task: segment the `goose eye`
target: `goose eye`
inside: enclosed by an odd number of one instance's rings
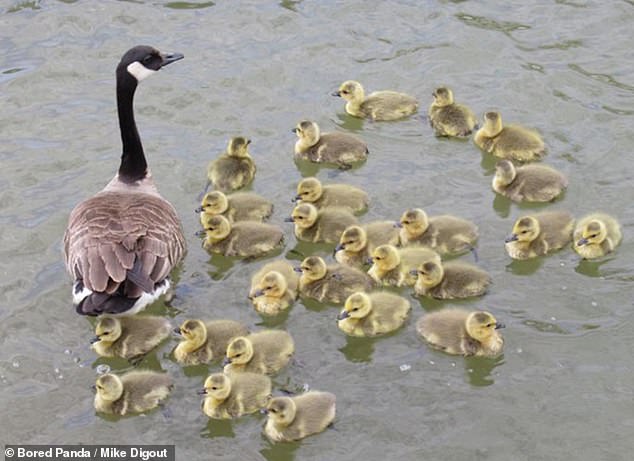
[[[360,308],[356,307],[351,310],[353,311],[358,311],[359,309]]]
[[[219,388],[215,387],[211,387],[212,390],[216,390]]]
[[[493,325],[490,323],[489,323],[485,326],[488,328],[489,328]]]
[[[529,231],[525,230],[524,230],[520,233],[525,234]]]
[[[151,62],[153,58],[153,56],[151,55],[147,55],[143,60],[144,64],[145,62],[146,64]]]

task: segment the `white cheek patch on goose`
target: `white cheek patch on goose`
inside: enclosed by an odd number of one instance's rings
[[[148,77],[152,75],[157,71],[149,69],[144,66],[139,62],[135,61],[127,66],[127,71],[139,81],[139,82]]]

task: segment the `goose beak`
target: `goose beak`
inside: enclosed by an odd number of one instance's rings
[[[349,315],[348,311],[343,310],[337,317],[337,319],[338,321],[343,320],[349,317]]]
[[[577,246],[583,246],[589,243],[587,238],[583,238],[579,240],[578,239]]]
[[[180,336],[182,334],[180,328],[181,327],[177,327],[172,330],[173,335],[174,334]]]
[[[181,53],[162,53],[160,54],[162,59],[161,67],[163,67],[184,58],[184,55]]]
[[[418,275],[418,271],[417,269],[413,269],[409,271],[409,274],[413,276],[417,276]]]
[[[340,91],[336,91],[330,94],[333,96],[340,97],[341,97],[341,95]]]
[[[90,339],[90,344],[94,344],[100,341],[100,337],[98,336],[96,336]]]
[[[512,234],[508,236],[507,236],[505,240],[505,243],[508,243],[513,242],[518,240],[518,238],[517,234]]]
[[[231,359],[227,357],[225,357],[222,363],[222,365],[223,367],[227,365],[232,363]]]
[[[372,265],[374,262],[372,257],[370,257],[366,260],[366,264],[368,264]]]
[[[291,131],[291,132],[296,134],[298,130],[297,128],[293,128]]]
[[[301,267],[295,267],[292,269],[296,272],[301,273],[303,272]]]
[[[206,236],[206,231],[204,230],[200,230],[196,232],[195,233],[194,235],[201,238]]]
[[[264,291],[260,289],[258,290],[256,290],[253,294],[254,299],[256,297],[262,296],[264,295]]]
[[[295,203],[303,198],[299,194],[295,196],[290,200],[294,203]]]
[[[195,213],[199,213],[203,212],[203,207],[201,206],[195,209]]]
[[[495,329],[497,330],[498,329],[504,328],[506,327],[505,324],[501,323],[496,323]]]
[[[339,244],[335,247],[334,252],[335,253],[341,250],[345,249],[344,245],[340,243],[341,244]]]
[[[207,390],[205,388],[197,390],[197,394],[200,395],[207,395]]]
[[[90,387],[93,392],[96,392],[97,388],[96,389],[96,385],[94,385],[90,386]]]
[[[395,222],[393,226],[396,228],[402,228],[403,226],[404,225],[400,222]]]
[[[294,218],[292,217],[288,217],[284,219],[284,222],[294,222]]]

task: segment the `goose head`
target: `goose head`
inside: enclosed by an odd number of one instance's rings
[[[497,136],[501,132],[503,127],[502,122],[501,114],[499,112],[491,111],[484,114],[484,123],[481,129],[486,137],[492,137]]]
[[[607,237],[608,233],[607,228],[605,224],[602,220],[595,219],[587,223],[583,228],[581,234],[581,239],[574,243],[578,246],[582,246],[592,244],[596,245],[600,245]]]
[[[420,264],[418,268],[411,271],[411,275],[415,275],[418,276],[422,283],[426,286],[433,287],[439,284],[442,280],[444,276],[444,270],[441,263],[439,261],[431,260]]]
[[[227,149],[227,154],[233,157],[242,158],[249,157],[248,147],[252,140],[241,136],[231,138],[228,144]]]
[[[153,47],[144,45],[140,45],[132,48],[124,54],[117,68],[117,75],[122,76],[126,74],[132,76],[137,83],[152,75],[163,67],[184,58],[184,55],[180,53],[163,53]]]
[[[444,107],[453,104],[454,100],[452,90],[446,87],[440,87],[435,89],[435,90],[432,94],[434,98],[433,105],[437,107]]]
[[[191,319],[183,322],[178,329],[174,330],[183,337],[183,339],[187,344],[191,345],[193,349],[196,349],[204,344],[207,339],[207,329],[204,323],[200,320],[195,319]]]
[[[237,337],[232,340],[227,347],[226,356],[223,362],[223,365],[231,364],[242,365],[248,363],[253,356],[254,353],[252,341],[246,337]]]
[[[124,389],[123,384],[119,376],[109,373],[99,376],[97,379],[94,387],[99,398],[108,402],[113,402],[119,399],[123,394]]]
[[[121,323],[119,319],[112,317],[102,317],[98,322],[95,328],[95,337],[91,341],[92,344],[100,341],[106,343],[112,343],[119,339],[122,333]]]
[[[276,426],[288,426],[295,419],[296,411],[296,403],[289,397],[284,396],[282,397],[276,397],[271,399],[268,403],[266,408],[266,412],[269,418],[271,418]]]
[[[495,334],[495,330],[505,327],[502,323],[498,323],[494,316],[490,313],[485,311],[477,311],[469,314],[466,320],[465,327],[468,335],[482,343],[487,343]]]
[[[402,215],[399,221],[395,223],[396,227],[403,228],[408,235],[412,237],[416,237],[423,234],[427,229],[429,225],[428,217],[424,210],[418,208],[406,210]]]
[[[292,131],[295,133],[298,138],[297,144],[303,148],[307,148],[314,145],[319,141],[320,137],[320,130],[319,126],[314,121],[304,120],[300,121]]]
[[[337,96],[341,97],[345,100],[354,104],[360,104],[364,100],[365,96],[363,87],[358,81],[349,80],[342,83],[337,91],[333,93],[333,96]]]
[[[201,202],[201,207],[196,210],[196,212],[202,212],[206,213],[210,215],[215,215],[224,213],[228,208],[228,201],[227,197],[223,192],[219,191],[211,191],[206,193]]]
[[[287,281],[281,273],[276,271],[270,271],[265,274],[257,285],[257,290],[253,293],[253,297],[265,296],[277,298],[283,297],[287,289]]]
[[[371,256],[372,263],[381,271],[387,272],[397,267],[400,263],[400,256],[396,247],[389,244],[385,244],[374,249]]]
[[[298,228],[309,228],[313,226],[317,220],[318,216],[318,212],[317,208],[313,205],[309,203],[303,203],[296,206],[293,210],[290,218],[286,218],[290,221],[295,223]]]
[[[367,234],[363,228],[355,225],[356,226],[350,226],[344,230],[340,238],[339,244],[336,247],[334,252],[343,250],[355,253],[362,251],[367,246]]]
[[[198,391],[199,394],[208,396],[216,400],[224,400],[231,394],[231,382],[230,378],[222,373],[214,373],[206,378],[204,385],[202,390]]]
[[[372,303],[370,298],[365,292],[358,292],[352,294],[346,299],[344,307],[336,319],[340,321],[348,318],[357,320],[365,317],[369,314],[372,308]]]
[[[516,241],[521,242],[531,242],[537,238],[541,230],[539,222],[535,217],[530,216],[526,216],[517,220],[514,225],[511,235],[508,236],[505,241],[507,243]]]
[[[297,194],[295,197],[295,201],[300,200],[307,202],[315,202],[322,196],[323,190],[321,182],[317,178],[312,177],[306,178],[299,182],[297,188]]]
[[[504,186],[506,186],[512,183],[516,176],[516,169],[513,163],[509,160],[502,160],[496,163],[496,170],[494,180],[495,183]]]
[[[321,257],[317,256],[311,256],[304,259],[301,264],[299,268],[302,274],[301,278],[309,282],[315,281],[323,279],[326,275],[327,271],[327,267],[325,261]]]
[[[223,240],[231,233],[231,225],[227,218],[221,215],[206,215],[204,219],[203,225],[206,237],[209,241],[216,242]]]

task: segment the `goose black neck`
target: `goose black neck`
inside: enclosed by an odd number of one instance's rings
[[[118,174],[120,179],[125,182],[132,182],[143,179],[147,173],[147,164],[142,145],[135,121],[134,117],[133,102],[135,92],[137,85],[137,81],[133,76],[129,74],[125,68],[117,68],[117,104],[120,129],[123,149],[122,151],[121,162]]]

